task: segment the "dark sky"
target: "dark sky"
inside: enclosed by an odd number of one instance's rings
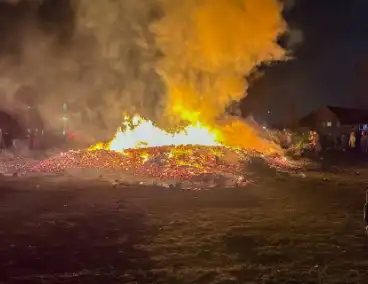
[[[289,62],[280,64],[266,69],[264,77],[255,83],[251,88],[245,104],[263,118],[266,116],[278,119],[292,115],[302,116],[318,106],[329,104],[333,105],[355,107],[368,107],[368,97],[364,92],[364,85],[362,81],[364,61],[368,63],[368,1],[364,0],[299,0],[291,11],[284,15],[291,27],[302,29],[304,36],[303,44],[294,52],[295,59]],[[267,110],[271,110],[271,114],[267,114]]]

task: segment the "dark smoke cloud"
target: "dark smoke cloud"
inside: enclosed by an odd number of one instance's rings
[[[21,2],[40,2],[37,0],[0,0],[0,3],[15,4],[19,4]]]
[[[61,131],[62,123],[62,108],[64,103],[68,104],[70,113],[69,122],[74,129],[82,131],[85,138],[91,143],[99,140],[108,139],[120,124],[123,112],[133,113],[137,112],[152,120],[161,121],[163,111],[164,89],[155,69],[160,53],[155,46],[155,40],[150,28],[151,24],[160,17],[162,12],[157,5],[158,0],[36,0],[0,1],[0,94],[3,98],[1,106],[10,112],[21,113],[30,105],[34,105],[48,128]],[[299,36],[291,35],[293,46]],[[292,3],[287,1],[288,10]]]
[[[155,0],[133,0],[115,1],[95,0],[92,6],[89,0],[79,0],[76,29],[78,34],[92,36],[96,43],[98,53],[95,59],[99,64],[99,69],[104,69],[103,73],[99,72],[93,74],[103,81],[95,87],[101,90],[94,99],[103,99],[105,109],[115,117],[108,117],[107,122],[116,121],[115,126],[121,119],[121,115],[123,111],[130,113],[137,112],[149,118],[157,118],[162,114],[160,105],[163,89],[155,69],[158,58],[158,52],[154,45],[154,38],[149,29],[150,25],[159,15]],[[108,113],[103,115],[107,117]]]
[[[292,54],[300,47],[304,40],[304,34],[302,30],[298,27],[293,25],[293,23],[289,24],[289,28],[287,32],[283,36],[283,40],[285,48]],[[284,15],[288,19],[288,15],[292,14],[294,9],[302,0],[284,0],[282,1],[283,5],[283,9]]]
[[[297,0],[285,0],[284,3],[284,10],[287,11],[292,10],[290,9],[294,8],[295,5]]]
[[[20,113],[30,105],[34,105],[47,127],[51,129],[61,129],[62,105],[68,103],[70,113],[69,122],[74,129],[84,131],[84,137],[92,142],[110,137],[119,125],[124,111],[131,112],[138,112],[152,120],[160,116],[162,87],[154,68],[158,53],[153,46],[153,37],[149,30],[150,24],[159,14],[154,1],[132,0],[117,1],[101,0],[49,0],[39,1],[26,0],[22,1],[0,1],[0,35],[2,39],[0,45],[0,87],[4,103],[3,105],[9,112]]]
[[[292,30],[291,28],[287,35],[287,48],[291,50],[295,50],[296,49],[303,43],[304,37],[303,31],[297,28],[293,28]]]

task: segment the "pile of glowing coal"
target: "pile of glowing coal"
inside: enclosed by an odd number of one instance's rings
[[[0,174],[4,175],[17,173],[24,172],[28,171],[29,167],[37,162],[33,157],[25,155],[17,155],[14,153],[10,151],[6,150],[2,150],[0,153]]]
[[[225,155],[225,147],[180,146],[178,147],[155,147],[140,149],[135,149],[127,150],[123,153],[111,151],[101,150],[89,151],[85,150],[77,151],[71,151],[57,155],[42,161],[32,166],[29,171],[44,172],[61,172],[71,168],[99,168],[115,170],[120,170],[140,176],[150,176],[165,179],[172,179],[185,180],[202,174],[213,173],[217,173],[232,174],[241,172],[241,162],[236,162],[230,163],[218,157]]]
[[[250,157],[256,154],[240,150],[236,150],[225,147],[217,146],[213,147],[203,146],[193,146],[187,145],[183,146],[173,147],[168,146],[126,150],[122,153],[104,150],[89,150],[71,151],[57,155],[41,161],[29,167],[28,171],[35,172],[64,172],[70,169],[87,168],[116,170],[136,176],[145,177],[152,177],[163,180],[175,180],[180,181],[200,179],[207,179],[211,176],[221,176],[228,179],[244,182],[243,175],[246,170],[246,163],[249,163]],[[282,158],[278,158],[262,157],[269,166],[287,170],[295,170],[297,166]]]

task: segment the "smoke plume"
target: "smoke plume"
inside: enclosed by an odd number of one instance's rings
[[[284,2],[283,0],[284,10],[287,11],[288,11],[294,8],[295,5],[297,0],[285,0]]]
[[[4,4],[11,13],[0,18],[0,34],[5,36],[0,46],[0,89],[7,102],[4,107],[13,112],[27,105],[34,105],[48,129],[60,129],[63,103],[68,105],[70,127],[83,132],[86,139],[91,142],[109,138],[121,121],[123,112],[138,113],[163,125],[168,121],[172,123],[201,121],[211,124],[219,124],[218,119],[229,104],[240,99],[246,94],[247,84],[244,78],[261,63],[282,59],[285,52],[276,42],[278,36],[285,31],[286,25],[281,16],[282,6],[277,0],[123,0],[118,1],[108,0],[19,0]],[[248,137],[254,137],[254,131],[243,123],[226,118],[221,125],[228,140],[240,140],[235,135],[241,132]],[[246,139],[248,144],[260,142]]]
[[[130,114],[138,113],[147,118],[155,120],[161,116],[163,87],[155,69],[159,52],[155,47],[154,38],[149,29],[150,24],[159,16],[159,10],[154,0],[133,0],[115,1],[97,0],[92,3],[87,0],[80,0],[77,9],[77,31],[79,35],[91,35],[96,42],[97,52],[91,60],[99,63],[95,64],[96,72],[95,84],[96,96],[100,100],[100,108],[105,121],[115,127],[120,124],[123,112]]]
[[[158,66],[158,71],[165,84],[167,93],[166,108],[167,115],[175,117],[192,122],[201,121],[212,125],[224,113],[226,106],[234,101],[238,101],[246,94],[247,84],[245,76],[249,74],[261,63],[283,59],[285,55],[284,50],[276,43],[277,39],[286,29],[286,25],[282,17],[282,6],[277,0],[192,0],[180,1],[161,0],[164,15],[153,27],[157,42],[164,55]],[[257,138],[253,130],[239,121],[227,121],[224,127],[225,135],[224,139],[239,144],[241,139],[244,146],[253,146],[261,143]]]
[[[0,48],[0,88],[5,92],[7,104],[2,107],[13,113],[23,113],[30,105],[38,111],[47,129],[62,130],[63,105],[68,104],[69,128],[84,132],[81,136],[92,143],[98,140],[108,139],[120,124],[124,111],[130,113],[137,112],[150,119],[155,119],[159,113],[161,104],[162,84],[155,70],[155,62],[158,56],[153,43],[153,37],[149,30],[149,25],[158,15],[154,1],[134,0],[113,1],[107,0],[49,0],[39,1],[26,0],[2,4],[9,13],[0,18],[0,33],[4,35]]]

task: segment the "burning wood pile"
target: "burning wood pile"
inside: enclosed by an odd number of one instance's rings
[[[106,170],[118,172],[118,176],[129,175],[130,178],[141,180],[149,178],[159,181],[171,181],[175,183],[189,182],[203,185],[212,186],[229,184],[239,186],[243,186],[249,182],[248,172],[261,172],[264,168],[290,171],[300,167],[292,163],[282,156],[275,154],[263,154],[254,150],[247,150],[241,147],[231,146],[223,146],[221,142],[221,133],[201,125],[190,126],[179,133],[171,134],[155,126],[151,122],[135,116],[133,124],[126,122],[123,129],[119,129],[114,138],[109,143],[100,143],[88,149],[58,153],[40,161],[29,163],[26,159],[22,166],[22,160],[18,160],[18,164],[15,168],[19,174],[36,173],[61,173],[76,169],[87,169]],[[197,145],[198,141],[202,145]]]
[[[94,150],[69,151],[44,160],[32,166],[30,170],[36,172],[61,172],[71,168],[96,168],[103,169],[120,170],[140,176],[149,176],[162,179],[186,180],[204,174],[213,174],[234,175],[242,173],[242,167],[243,153],[240,151],[231,150],[227,148],[218,146],[214,147],[183,145],[175,147],[165,146],[126,150],[122,153],[100,149]]]
[[[255,153],[219,146],[205,146],[183,145],[181,146],[167,146],[136,149],[130,149],[126,150],[122,153],[100,149],[98,150],[91,150],[71,151],[57,155],[39,162],[28,168],[28,171],[53,173],[66,171],[70,169],[91,168],[98,169],[117,170],[123,174],[130,174],[136,177],[150,177],[159,180],[167,180],[179,182],[192,181],[205,181],[209,179],[221,179],[229,181],[232,185],[242,186],[250,182],[245,176],[247,164],[252,163],[252,157],[256,157],[261,158],[268,167],[275,167],[279,169],[288,171],[298,169],[298,166],[281,157],[267,158]]]

